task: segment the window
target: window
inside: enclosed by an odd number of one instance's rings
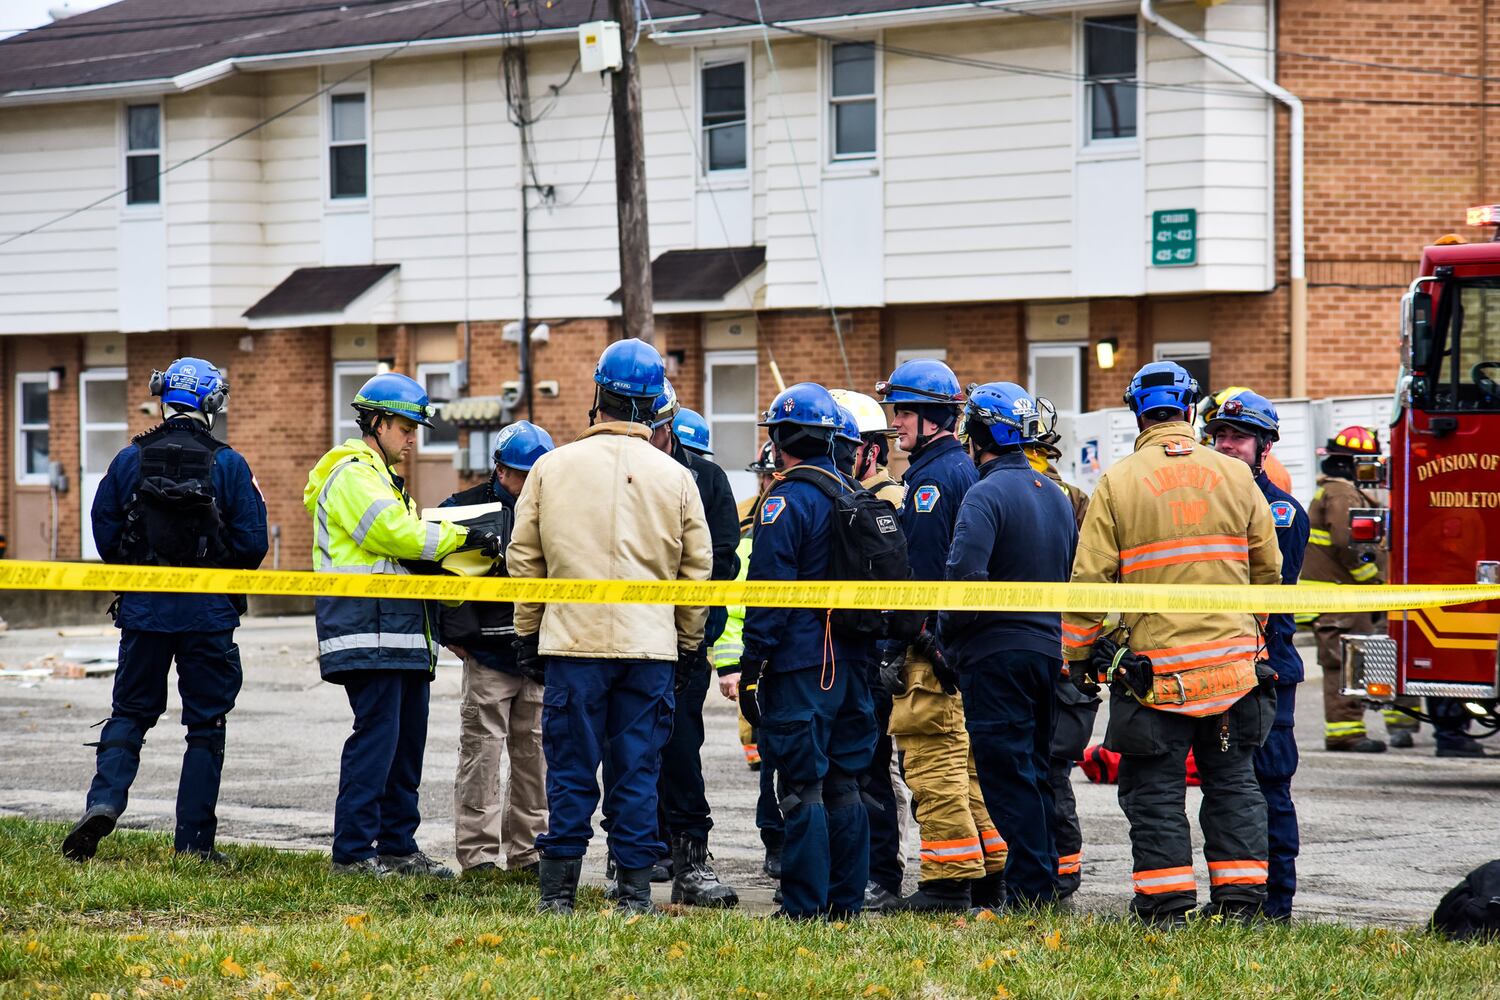
[[[1435,350],[1430,364],[1424,366],[1431,375],[1414,383],[1412,392],[1415,404],[1424,409],[1490,411],[1500,410],[1500,395],[1495,384],[1500,378],[1500,279],[1472,279],[1467,281],[1443,283],[1438,292],[1435,322]]]
[[[1176,362],[1189,372],[1198,383],[1201,392],[1206,393],[1212,391],[1211,370],[1210,362],[1211,354],[1211,344],[1206,341],[1194,341],[1190,342],[1169,342],[1156,344],[1153,349],[1153,360]]]
[[[417,379],[426,391],[431,402],[439,404],[451,401],[454,394],[453,363],[418,364]],[[429,453],[451,453],[457,451],[458,429],[440,415],[432,418],[433,428],[421,428],[419,434],[419,451]]]
[[[861,159],[875,156],[877,149],[876,52],[872,43],[842,43],[831,46],[830,117],[833,159]]]
[[[361,436],[352,402],[359,390],[377,371],[376,363],[372,361],[336,362],[334,366],[333,417],[334,443],[338,444],[350,438],[357,438]]]
[[[746,65],[744,60],[703,65],[700,73],[702,98],[703,162],[706,172],[744,170],[747,164],[746,85]]]
[[[154,205],[160,203],[161,109],[158,104],[145,105],[130,105],[126,109],[126,205]]]
[[[365,93],[334,93],[330,98],[329,131],[329,163],[330,197],[334,199],[365,198],[368,191],[367,102]]]
[[[1084,21],[1084,66],[1086,81],[1087,138],[1091,141],[1134,138],[1137,133],[1137,23],[1134,16],[1088,19]]]
[[[1035,396],[1041,396],[1050,400],[1059,414],[1079,414],[1084,406],[1082,375],[1085,345],[1081,343],[1048,343],[1032,343],[1028,349],[1028,389]]]
[[[757,488],[756,476],[743,470],[759,456],[760,434],[757,423],[760,418],[757,406],[757,354],[753,351],[713,351],[705,354],[705,418],[709,425],[715,462],[725,470],[737,500],[754,494]]]
[[[17,373],[17,482],[24,484],[44,484],[48,481],[49,467],[49,407],[48,372]]]

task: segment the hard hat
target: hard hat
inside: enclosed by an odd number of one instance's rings
[[[217,367],[207,360],[193,357],[183,357],[172,362],[165,371],[153,371],[149,384],[149,391],[154,395],[161,396],[162,403],[197,410],[209,415],[223,411],[229,390],[228,384]]]
[[[493,459],[496,464],[519,471],[529,471],[540,457],[554,449],[554,442],[546,430],[526,420],[521,420],[510,424],[500,431],[496,439]]]
[[[746,466],[745,471],[760,474],[768,475],[777,471],[774,448],[771,442],[767,441],[762,446],[756,459]]]
[[[665,380],[665,366],[660,354],[650,345],[638,339],[632,338],[611,343],[601,354],[594,375],[595,384],[610,393],[624,397],[654,399],[662,393]]]
[[[899,364],[888,378],[876,383],[875,388],[885,404],[923,404],[958,408],[964,404],[964,398],[957,377],[943,361],[922,357]]]
[[[1198,399],[1199,387],[1196,381],[1182,366],[1170,361],[1156,361],[1143,366],[1133,378],[1124,395],[1124,401],[1134,414],[1140,415],[1158,408],[1170,408],[1190,413]]]
[[[1035,440],[1039,431],[1040,419],[1035,401],[1023,388],[1011,382],[993,382],[982,385],[971,385],[967,392],[967,401],[963,412],[966,432],[972,434],[971,425],[978,424],[983,426],[994,443],[999,446],[1019,445]]]
[[[1211,436],[1206,427],[1208,421],[1212,419],[1224,402],[1242,393],[1250,391],[1248,387],[1242,386],[1230,386],[1210,395],[1205,396],[1197,403],[1197,414],[1202,431],[1200,435],[1201,442],[1207,445],[1212,444]]]
[[[653,429],[672,423],[675,419],[679,410],[678,399],[674,388],[668,379],[663,376],[661,392],[654,399],[652,407],[652,417],[650,425]]]
[[[710,427],[704,417],[690,408],[681,407],[673,423],[673,432],[684,447],[701,455],[712,455]]]
[[[837,438],[857,445],[862,443],[857,419],[852,411],[845,406],[837,406],[840,422],[835,434]]]
[[[1327,441],[1324,453],[1332,455],[1379,455],[1381,451],[1377,434],[1370,428],[1355,425],[1344,428]]]
[[[1279,416],[1273,404],[1264,397],[1247,389],[1239,389],[1235,395],[1220,402],[1213,416],[1205,423],[1205,432],[1210,436],[1214,435],[1220,426],[1229,425],[1259,435],[1266,435],[1270,441],[1279,441]]]
[[[837,404],[853,413],[861,435],[889,435],[894,433],[883,407],[871,396],[850,389],[830,389],[830,394]]]
[[[436,412],[426,392],[417,381],[404,374],[389,372],[371,377],[354,397],[351,405],[358,411],[377,411],[408,418],[424,426],[431,427],[430,419]]]
[[[814,429],[832,434],[840,425],[841,420],[838,405],[824,387],[815,383],[798,383],[788,388],[776,396],[759,425],[767,427],[794,425]]]

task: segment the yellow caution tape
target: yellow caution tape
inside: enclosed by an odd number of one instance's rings
[[[479,578],[128,566],[85,563],[0,561],[0,590],[22,590],[249,594],[273,596],[415,598],[448,601],[464,600],[594,604],[627,603],[708,606],[737,605],[792,608],[943,609],[966,611],[1029,611],[1155,613],[1240,612],[1244,613],[1371,612],[1466,604],[1500,598],[1500,588],[1477,585],[1425,586],[1363,586],[1315,588],[1245,585],[1215,586],[998,582],[901,582],[897,583],[732,581],[717,582]]]

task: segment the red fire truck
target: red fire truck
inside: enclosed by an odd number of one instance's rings
[[[1394,400],[1388,464],[1390,510],[1354,511],[1351,530],[1355,538],[1387,546],[1391,584],[1500,583],[1500,241],[1468,244],[1447,236],[1423,252],[1420,274],[1402,300],[1401,369]],[[1386,636],[1348,637],[1343,652],[1345,692],[1386,707],[1400,695],[1460,698],[1479,725],[1471,735],[1488,736],[1499,730],[1497,640],[1500,635],[1500,589],[1496,599],[1465,605],[1391,613]],[[1500,226],[1499,204],[1469,211],[1469,224]],[[1359,478],[1372,481],[1385,478],[1370,464],[1356,470]]]

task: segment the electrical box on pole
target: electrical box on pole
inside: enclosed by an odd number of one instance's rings
[[[599,72],[620,70],[623,62],[620,27],[617,21],[592,21],[580,25],[578,29],[580,70],[584,72]]]

